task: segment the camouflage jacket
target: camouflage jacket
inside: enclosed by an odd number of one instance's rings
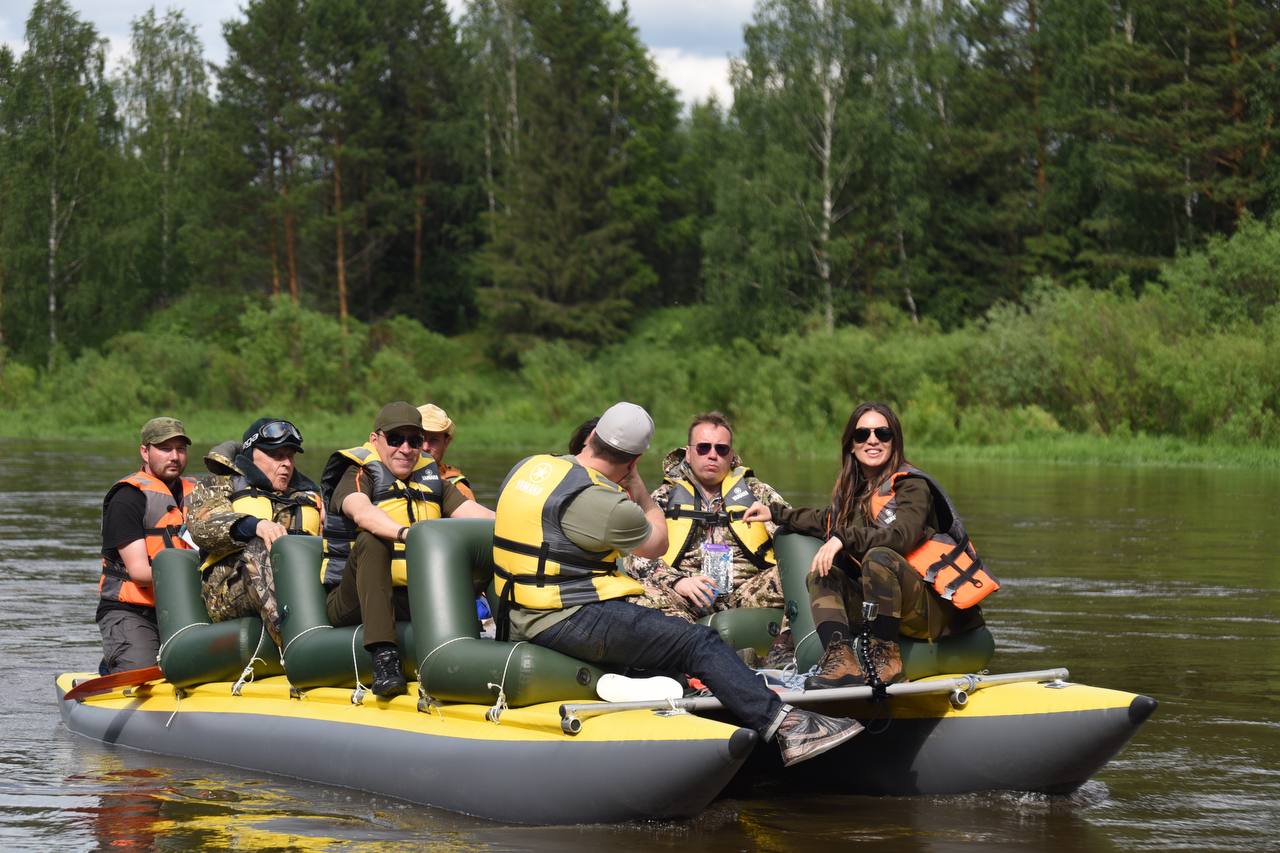
[[[233,483],[231,475],[213,475],[202,478],[187,500],[187,513],[186,524],[193,540],[203,553],[217,553],[242,548],[246,543],[233,539],[232,529],[246,514],[232,510],[231,501]],[[294,478],[286,492],[287,495],[310,491],[319,494],[319,488],[306,477],[296,472]],[[292,516],[292,507],[277,508],[274,520],[287,526]],[[246,460],[240,456],[236,461],[242,469]]]
[[[657,586],[672,588],[679,580],[701,573],[701,547],[690,547],[677,566],[670,566],[661,558],[646,558],[631,556],[627,558],[627,570],[637,578]],[[694,520],[693,543],[709,542],[729,545],[732,552],[732,565],[733,589],[737,590],[744,582],[758,574],[760,570],[750,561],[726,528],[718,526],[709,527]],[[685,460],[685,448],[676,448],[664,460],[663,466],[666,480],[685,480],[696,484],[692,470]],[[783,506],[790,506],[775,489],[753,476],[748,476],[743,482],[756,498],[767,505],[777,503]],[[673,487],[671,482],[665,482],[651,493],[653,500],[665,510]],[[707,508],[712,510],[720,508],[722,500],[718,494]],[[775,534],[777,526],[771,522],[765,526],[771,537]],[[743,464],[736,454],[731,463],[731,469]]]

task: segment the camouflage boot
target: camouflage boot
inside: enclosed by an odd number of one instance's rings
[[[770,669],[781,669],[795,662],[795,649],[791,630],[787,629],[779,633],[773,642],[763,664],[763,668]]]
[[[819,673],[805,679],[804,689],[808,690],[855,686],[860,686],[866,684],[866,678],[851,643],[837,632],[832,638],[819,662]]]
[[[872,637],[867,651],[867,655],[880,682],[886,685],[901,681],[905,681],[901,656],[898,642]]]

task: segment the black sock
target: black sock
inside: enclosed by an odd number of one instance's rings
[[[885,616],[877,616],[872,624],[871,631],[872,635],[877,638],[890,641],[896,641],[899,635],[900,622],[900,618]]]
[[[833,637],[836,633],[840,633],[845,640],[850,639],[850,630],[848,625],[843,623],[831,621],[827,621],[818,625],[816,629],[824,650],[830,646]]]

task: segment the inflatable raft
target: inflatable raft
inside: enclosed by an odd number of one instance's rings
[[[282,661],[255,618],[208,624],[193,552],[165,551],[155,561],[157,608],[163,640],[157,679],[74,697],[98,683],[86,675],[62,674],[55,683],[63,720],[71,731],[102,742],[362,790],[501,821],[552,824],[688,817],[697,814],[732,781],[736,789],[757,785],[881,794],[952,793],[993,789],[1064,792],[1081,785],[1121,748],[1156,706],[1148,697],[1068,683],[1065,669],[996,676],[978,674],[990,659],[994,644],[986,629],[931,644],[901,641],[910,683],[890,686],[887,700],[873,701],[869,687],[783,694],[793,704],[864,720],[869,731],[826,755],[784,770],[773,746],[757,749],[757,734],[733,724],[714,699],[701,697],[662,703],[601,703],[594,690],[603,670],[531,644],[481,639],[473,599],[492,577],[490,521],[442,520],[416,524],[408,539],[409,591],[414,621],[399,628],[410,695],[384,701],[366,691],[372,668],[358,628],[333,628],[325,621],[317,539],[291,536],[276,544],[274,559],[285,645]],[[818,658],[802,579],[817,541],[784,535],[776,543],[802,672]],[[783,611],[721,613],[711,624],[735,647],[766,649]]]

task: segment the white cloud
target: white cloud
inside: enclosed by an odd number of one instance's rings
[[[642,39],[649,47],[661,72],[677,89],[686,103],[714,92],[726,104],[732,95],[727,76],[728,56],[741,53],[743,27],[750,19],[756,0],[629,0],[630,15]],[[92,22],[109,42],[110,68],[114,71],[120,58],[126,54],[130,40],[130,21],[155,4],[159,15],[171,6],[181,9],[188,21],[195,26],[209,61],[219,65],[226,61],[226,48],[221,29],[221,21],[242,17],[242,0],[71,0],[72,6],[83,20]],[[23,40],[26,17],[30,14],[31,0],[8,0],[0,17],[0,40],[20,54],[25,47]],[[466,0],[446,0],[453,19],[459,21]],[[622,0],[609,0],[615,9],[621,6]]]
[[[728,56],[717,57],[694,54],[680,48],[651,48],[659,73],[676,88],[683,102],[689,104],[696,100],[705,101],[713,93],[722,105],[732,104],[733,94],[728,79]]]

